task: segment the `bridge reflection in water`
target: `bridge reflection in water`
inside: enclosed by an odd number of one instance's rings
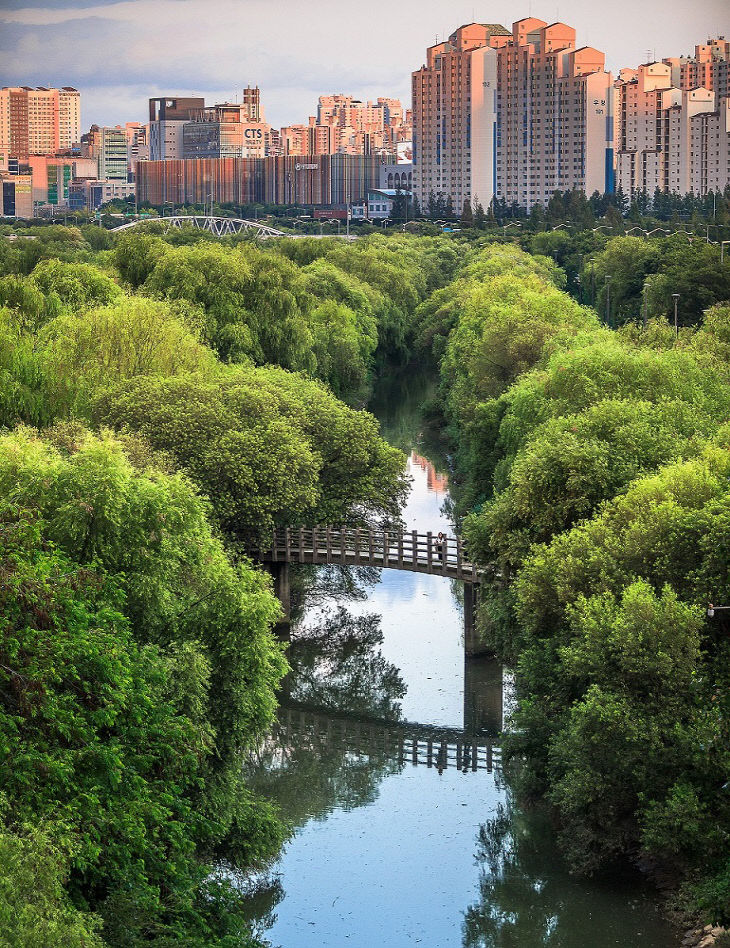
[[[503,683],[502,668],[495,660],[483,658],[466,658],[464,681],[464,727],[433,726],[398,720],[363,718],[329,709],[305,707],[288,701],[281,707],[275,724],[259,751],[259,760],[266,758],[269,770],[286,767],[290,750],[296,748],[297,753],[305,749],[319,757],[339,752],[364,757],[374,756],[400,770],[407,765],[431,768],[438,774],[449,768],[455,768],[463,773],[499,770],[501,763],[499,736],[503,726]]]

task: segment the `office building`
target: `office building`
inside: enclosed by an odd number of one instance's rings
[[[98,174],[98,161],[92,158],[53,156],[30,156],[19,165],[31,174],[33,203],[34,208],[46,206],[63,206],[68,203],[69,187],[72,180],[78,178],[96,178]]]
[[[266,153],[266,145],[269,126],[249,119],[251,105],[225,103],[195,111],[191,120],[183,124],[182,158],[249,158],[264,157]]]
[[[140,204],[147,202],[158,207],[164,204],[205,204],[212,199],[215,203],[251,204],[260,203],[285,205],[294,204],[325,207],[350,204],[365,200],[369,190],[379,186],[381,159],[375,156],[325,155],[269,156],[262,158],[203,158],[139,162],[137,169],[137,197]]]
[[[150,160],[160,160],[183,157],[183,129],[186,122],[191,121],[195,113],[205,108],[204,99],[199,97],[162,97],[164,98],[149,98],[149,135],[148,144]]]
[[[30,174],[15,174],[4,172],[0,174],[0,211],[2,216],[29,219],[33,217],[34,212],[32,188],[32,179]]]

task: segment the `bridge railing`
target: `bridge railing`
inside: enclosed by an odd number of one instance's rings
[[[366,527],[322,526],[321,527],[279,528],[273,531],[269,547],[259,550],[264,557],[273,561],[290,561],[306,563],[327,563],[360,564],[441,574],[475,583],[480,581],[481,575],[476,565],[468,561],[461,537],[444,536],[440,538],[432,532],[422,533],[415,531],[384,531]]]

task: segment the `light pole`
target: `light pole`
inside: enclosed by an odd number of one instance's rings
[[[673,293],[672,296],[674,303],[674,316],[675,338],[678,337],[678,302],[680,297],[680,293]]]
[[[609,274],[605,276],[606,294],[606,325],[610,328],[610,284],[612,276]]]
[[[644,284],[644,295],[643,318],[643,327],[645,331],[648,324],[648,296],[650,281],[646,280]]]

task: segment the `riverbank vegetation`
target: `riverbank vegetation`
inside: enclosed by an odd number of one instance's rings
[[[269,803],[247,786],[240,761],[271,723],[286,659],[271,630],[280,613],[267,576],[242,555],[248,541],[269,535],[274,525],[396,516],[405,492],[402,455],[381,439],[375,418],[338,400],[359,401],[378,360],[408,349],[418,305],[455,272],[457,252],[436,242],[403,241],[352,248],[325,242],[266,250],[245,242],[225,247],[206,241],[189,245],[142,234],[100,247],[81,230],[48,227],[40,239],[3,248],[0,288],[0,629],[0,928],[13,944],[242,946],[252,942],[241,906],[243,897],[225,867],[258,867],[275,855],[286,831]]]
[[[587,873],[625,856],[669,868],[686,910],[723,922],[730,916],[730,732],[730,624],[706,604],[730,604],[730,306],[730,286],[716,248],[679,237],[640,238],[536,231],[515,241],[396,235],[357,241],[281,239],[261,247],[242,237],[219,240],[200,232],[110,234],[89,226],[37,228],[33,240],[0,241],[0,729],[4,766],[0,806],[0,921],[21,945],[59,941],[82,945],[246,945],[248,936],[225,865],[258,866],[275,853],[284,832],[269,804],[246,787],[238,762],[271,721],[286,662],[270,631],[279,611],[266,577],[241,554],[242,541],[267,535],[274,526],[394,517],[405,493],[402,455],[383,441],[374,418],[361,410],[373,378],[414,359],[439,378],[438,406],[452,442],[459,508],[471,553],[495,572],[480,606],[480,631],[501,658],[517,667],[520,704],[504,749],[524,795],[550,801],[562,827],[562,845],[574,868]],[[679,333],[666,319],[680,278]]]
[[[577,871],[590,872],[626,855],[668,871],[684,908],[717,922],[730,922],[730,624],[724,611],[707,612],[709,603],[730,605],[730,305],[716,304],[678,334],[661,318],[612,330],[560,289],[565,274],[547,272],[542,262],[513,249],[487,247],[451,284],[424,304],[422,345],[440,353],[441,402],[454,444],[464,529],[472,554],[495,571],[481,602],[479,621],[484,640],[517,669],[520,702],[503,748],[525,796],[548,798],[560,820],[562,848]]]

